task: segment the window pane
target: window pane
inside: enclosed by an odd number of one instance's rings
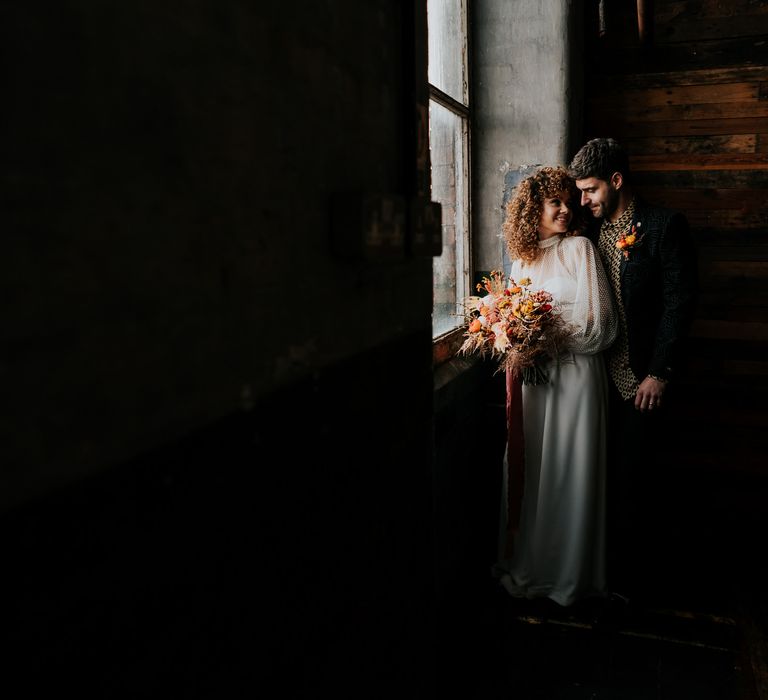
[[[468,105],[468,96],[466,75],[467,43],[465,0],[428,0],[428,37],[429,43],[428,78],[430,83],[459,102]]]
[[[430,141],[432,199],[442,204],[442,226],[443,246],[441,256],[433,258],[434,299],[433,304],[433,337],[437,336],[463,324],[463,317],[460,302],[468,293],[468,194],[467,189],[468,175],[466,163],[468,140],[465,120],[432,100],[430,106]]]

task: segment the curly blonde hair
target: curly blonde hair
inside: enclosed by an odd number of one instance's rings
[[[563,191],[571,194],[571,210],[573,215],[570,230],[564,235],[569,236],[581,234],[586,227],[580,202],[581,194],[575,186],[575,181],[564,168],[545,166],[532,175],[521,181],[517,187],[515,193],[506,206],[506,216],[502,227],[505,241],[510,255],[513,259],[520,259],[526,262],[531,262],[540,254],[538,228],[546,199],[554,197]]]

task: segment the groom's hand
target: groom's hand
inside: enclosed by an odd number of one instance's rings
[[[641,383],[637,391],[635,399],[635,408],[642,412],[655,410],[661,407],[664,391],[666,387],[666,382],[647,376]]]

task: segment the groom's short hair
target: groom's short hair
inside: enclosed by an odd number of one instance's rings
[[[630,171],[628,155],[622,146],[612,138],[595,138],[588,141],[576,154],[569,165],[568,172],[574,179],[579,180],[593,177],[608,181],[615,172],[620,172],[625,180],[630,180]]]

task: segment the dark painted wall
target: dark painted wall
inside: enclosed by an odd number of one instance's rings
[[[2,177],[2,410],[0,488],[5,560],[3,637],[10,662],[29,686],[93,689],[103,697],[237,697],[279,683],[287,697],[333,692],[377,697],[427,697],[431,685],[432,491],[431,258],[409,256],[404,249],[387,262],[338,257],[331,246],[331,199],[341,191],[414,194],[414,36],[417,13],[410,2],[256,3],[237,1],[106,3],[75,0],[5,2],[0,10],[0,44],[3,48]]]
[[[58,3],[5,3],[0,18],[5,59],[2,158],[4,312],[2,370],[9,409],[2,434],[5,453],[0,502],[7,504],[150,448],[240,409],[243,392],[257,399],[301,376],[407,334],[424,332],[431,312],[431,258],[405,258],[385,265],[348,261],[333,254],[330,243],[330,199],[349,190],[402,193],[413,184],[406,132],[414,122],[413,98],[404,81],[413,52],[408,42],[411,3],[301,3],[289,10],[243,2],[175,2],[112,4],[72,0]]]

